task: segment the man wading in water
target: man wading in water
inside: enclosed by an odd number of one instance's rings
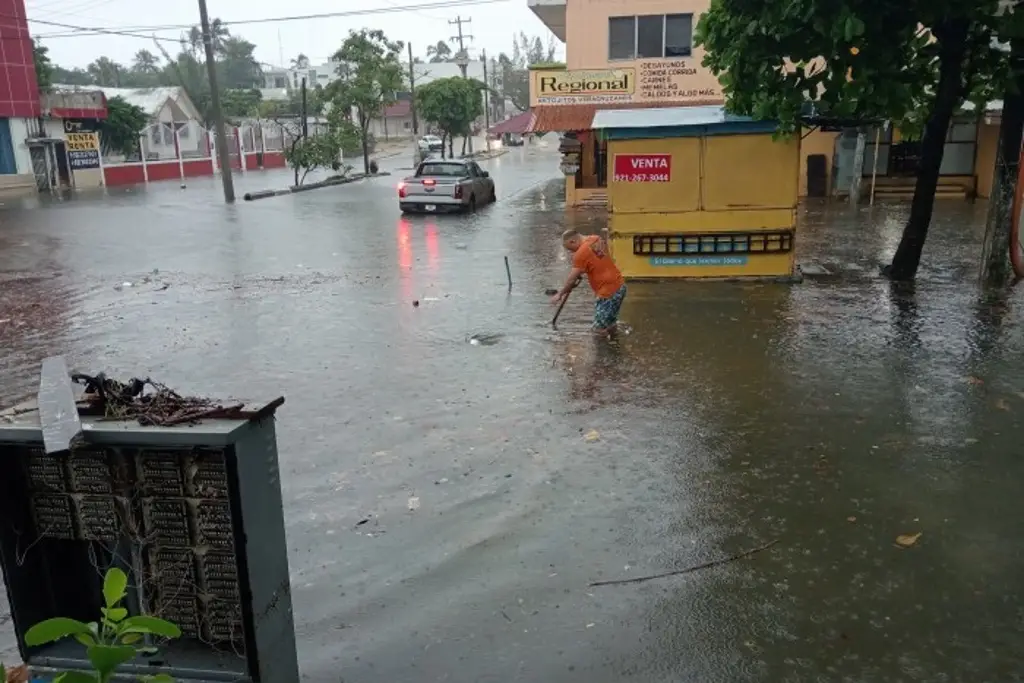
[[[563,244],[567,250],[573,253],[573,267],[564,286],[552,298],[552,303],[558,305],[576,285],[578,279],[585,273],[592,289],[597,297],[596,301],[593,327],[596,333],[610,337],[616,330],[619,311],[627,291],[624,279],[620,271],[606,251],[604,241],[598,236],[581,236],[577,231],[569,229],[562,234]]]

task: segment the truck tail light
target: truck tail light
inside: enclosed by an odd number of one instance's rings
[[[406,184],[403,182],[398,184],[398,194],[399,198],[406,198]]]
[[[454,198],[459,199],[463,198],[463,185],[456,185],[454,189]]]
[[[428,178],[428,179],[423,180],[423,185],[428,186],[432,186],[436,185],[436,180]]]

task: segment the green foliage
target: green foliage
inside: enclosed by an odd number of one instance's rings
[[[296,185],[301,185],[310,172],[319,168],[339,168],[343,142],[340,135],[330,133],[310,137],[297,139],[285,153],[286,160],[296,173]]]
[[[107,118],[100,122],[99,130],[102,149],[107,152],[119,152],[127,157],[132,155],[138,148],[139,135],[148,123],[148,115],[139,107],[129,103],[121,97],[114,97],[107,100]]]
[[[224,91],[221,97],[221,103],[223,111],[226,117],[233,118],[258,117],[262,101],[262,95],[259,89],[230,89]]]
[[[497,58],[498,74],[501,85],[501,97],[510,99],[519,110],[525,111],[530,107],[529,84],[529,68],[556,68],[558,63],[554,61],[556,50],[555,42],[551,39],[546,46],[538,36],[531,38],[521,30],[518,35],[513,36],[513,50],[511,56],[501,53]],[[564,69],[564,64],[559,65]]]
[[[452,56],[452,48],[443,40],[432,45],[428,46],[426,52],[430,63],[436,63],[445,62],[450,60]]]
[[[53,82],[54,70],[54,66],[48,55],[48,48],[44,46],[36,40],[33,40],[33,59],[39,91],[44,91],[49,90]],[[0,677],[0,683],[4,680]]]
[[[132,660],[139,654],[149,654],[153,648],[135,646],[144,637],[178,638],[182,633],[177,626],[164,620],[149,616],[128,616],[128,611],[120,606],[127,593],[127,575],[119,568],[112,568],[106,574],[102,591],[105,605],[101,610],[101,621],[87,624],[73,619],[59,617],[43,621],[30,628],[25,635],[26,646],[36,647],[72,637],[86,647],[87,656],[94,669],[93,673],[73,672],[62,673],[55,679],[55,683],[109,683],[120,666]],[[143,679],[152,683],[168,683],[173,681],[169,676],[161,674]]]
[[[362,140],[365,172],[369,173],[368,128],[371,121],[380,116],[385,108],[396,101],[398,92],[404,86],[404,68],[400,60],[404,43],[390,41],[382,31],[365,29],[351,32],[333,57],[339,63],[337,79],[325,88],[325,93],[332,105],[332,109],[347,113],[354,110],[359,133]]]
[[[720,78],[730,111],[763,119],[777,119],[785,132],[797,130],[800,117],[811,103],[818,114],[840,119],[868,120],[889,119],[910,129],[928,113],[937,83],[941,26],[952,16],[966,11],[973,23],[962,99],[981,92],[995,77],[996,52],[991,45],[995,0],[963,3],[958,0],[907,0],[895,3],[878,0],[843,0],[833,3],[799,0],[783,3],[752,4],[743,0],[714,0],[697,27],[695,42],[707,49],[702,63]]]
[[[424,120],[434,124],[442,132],[444,138],[450,139],[456,135],[468,135],[473,121],[483,114],[483,106],[481,92],[486,86],[480,81],[458,77],[452,77],[433,81],[417,89],[416,96],[417,111]]]
[[[302,111],[302,97],[301,90],[291,90],[287,101],[265,100],[260,102],[257,115],[262,118],[274,119],[288,117],[301,117]],[[325,92],[323,87],[318,85],[307,90],[307,101],[306,105],[307,115],[311,117],[319,117],[323,115],[325,107]]]

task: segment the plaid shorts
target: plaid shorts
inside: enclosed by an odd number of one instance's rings
[[[617,322],[620,309],[627,292],[625,283],[611,297],[605,298],[598,298],[595,303],[595,309],[593,327],[597,330],[604,330],[613,327]]]

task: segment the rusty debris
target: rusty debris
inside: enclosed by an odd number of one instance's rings
[[[100,416],[104,419],[122,421],[136,421],[143,426],[170,426],[191,423],[204,419],[244,419],[250,417],[244,410],[244,403],[238,403],[226,405],[211,399],[181,395],[162,384],[149,379],[132,378],[126,383],[109,378],[102,374],[92,376],[80,374],[72,374],[72,381],[85,387],[84,392],[78,403],[79,414]]]

